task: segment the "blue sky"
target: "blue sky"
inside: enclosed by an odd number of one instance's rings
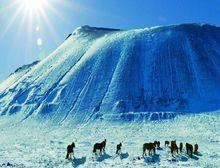
[[[87,25],[101,27],[121,28],[124,29],[141,28],[159,25],[166,25],[184,23],[190,23],[194,22],[214,24],[218,26],[220,25],[220,0],[107,0],[43,0],[46,4],[40,6],[41,11],[32,6],[30,9],[21,4],[26,0],[0,0],[0,81],[3,80],[11,73],[19,67],[45,57],[62,43],[67,35],[77,27],[83,25]]]

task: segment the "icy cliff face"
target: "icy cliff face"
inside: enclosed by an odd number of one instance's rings
[[[140,29],[124,31],[115,29],[96,28],[85,26],[76,29],[67,39],[64,43],[45,59],[20,69],[8,77],[5,81],[0,84],[0,114],[3,116],[13,115],[20,116],[21,120],[32,118],[47,118],[59,122],[69,121],[78,123],[85,120],[117,116],[123,120],[137,115],[143,117],[143,112],[200,112],[220,109],[220,28],[211,25],[187,24],[170,26]]]

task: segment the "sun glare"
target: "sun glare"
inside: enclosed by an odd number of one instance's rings
[[[0,1],[0,19],[5,17],[9,18],[5,22],[3,26],[5,27],[0,30],[0,40],[7,34],[12,27],[16,27],[17,33],[17,38],[21,33],[25,33],[24,37],[27,44],[32,45],[36,45],[43,52],[44,45],[46,42],[45,38],[43,38],[43,35],[46,34],[51,37],[52,41],[57,44],[61,40],[59,35],[54,24],[53,19],[55,18],[60,21],[65,25],[69,24],[68,20],[62,15],[62,11],[59,9],[69,9],[71,2],[72,1],[58,0],[6,0],[3,8]],[[0,28],[2,25],[0,22]]]
[[[21,2],[20,2],[22,6],[26,11],[31,12],[36,12],[40,10],[43,10],[41,9],[45,6],[44,5],[45,0],[21,0]]]

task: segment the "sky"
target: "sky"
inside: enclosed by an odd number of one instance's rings
[[[83,25],[88,25],[98,27],[104,27],[125,29],[142,28],[161,25],[166,25],[186,23],[208,23],[220,26],[220,0],[0,0],[0,81],[4,80],[10,74],[21,66],[46,57],[64,41],[68,34],[72,32],[76,28]]]

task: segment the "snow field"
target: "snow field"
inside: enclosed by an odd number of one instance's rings
[[[0,165],[7,164],[8,162],[16,167],[61,167],[116,167],[190,167],[199,167],[216,168],[220,166],[220,134],[219,130],[220,126],[220,117],[219,112],[193,115],[186,115],[177,117],[172,120],[167,120],[155,122],[151,121],[145,122],[125,123],[113,123],[93,122],[85,124],[67,126],[44,125],[44,123],[39,124],[34,122],[26,122],[17,126],[4,127],[4,125],[1,125],[0,154]],[[192,159],[186,155],[185,151],[180,155],[173,158],[170,153],[170,149],[164,146],[164,141],[176,139],[179,146],[179,142],[195,144],[199,143],[199,155],[194,155]],[[142,145],[146,142],[152,142],[155,140],[161,141],[162,150],[157,150],[154,158],[147,155],[145,159],[142,158]],[[105,138],[107,139],[106,152],[103,156],[97,157],[92,153],[93,145],[97,142],[103,141]],[[76,143],[75,154],[76,159],[72,162],[65,160],[66,148],[73,140]],[[122,141],[122,148],[123,156],[115,156],[116,145]]]

